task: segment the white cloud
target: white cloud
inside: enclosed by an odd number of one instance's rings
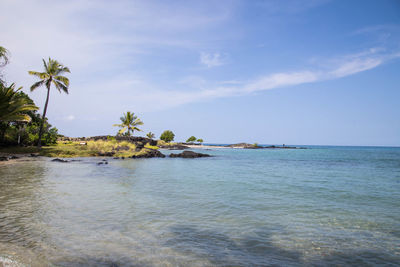
[[[209,68],[224,65],[226,61],[226,59],[219,53],[208,53],[202,52],[200,55],[200,63],[205,65]]]

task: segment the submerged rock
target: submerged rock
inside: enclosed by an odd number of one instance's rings
[[[177,154],[171,153],[170,156],[172,158],[178,158],[176,157],[185,158],[193,158],[206,157],[210,157],[210,155],[208,154],[199,153],[192,151],[184,151],[181,153]]]
[[[146,148],[146,151],[143,153],[136,155],[132,155],[131,158],[155,158],[153,157],[165,158],[165,155],[163,154],[159,151],[155,149],[152,149]]]
[[[101,165],[106,164],[107,166],[108,162],[106,161],[101,161],[97,163],[97,165]]]

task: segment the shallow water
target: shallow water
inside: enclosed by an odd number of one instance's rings
[[[4,165],[0,165],[0,260],[16,260],[27,265],[83,266],[237,266],[382,265],[395,266],[400,260],[400,148],[348,147],[313,147],[305,150],[269,150],[217,149],[206,152],[216,156],[212,158],[188,159],[143,159],[109,160],[109,165],[96,165],[98,158],[86,158],[78,162],[64,163],[52,162],[47,158]]]

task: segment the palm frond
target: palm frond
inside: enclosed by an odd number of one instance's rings
[[[39,87],[42,86],[45,81],[46,80],[42,80],[40,81],[35,83],[30,87],[30,91],[33,91]]]
[[[68,87],[69,85],[69,79],[67,77],[63,76],[56,75],[58,76],[54,76],[53,79],[61,82],[66,86]]]
[[[65,92],[67,95],[68,93],[68,87],[63,84],[62,83],[55,80],[53,80],[53,82],[58,90],[59,90],[60,93],[61,91],[61,90]]]

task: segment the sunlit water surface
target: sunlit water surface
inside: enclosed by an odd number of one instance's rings
[[[272,150],[214,149],[206,152],[216,156],[211,158],[191,159],[143,159],[109,160],[109,165],[96,165],[100,158],[88,158],[69,163],[59,163],[43,158],[0,165],[0,262],[16,261],[29,266],[240,266],[371,265],[394,266],[400,262],[400,148],[330,147],[313,147],[305,150]]]

